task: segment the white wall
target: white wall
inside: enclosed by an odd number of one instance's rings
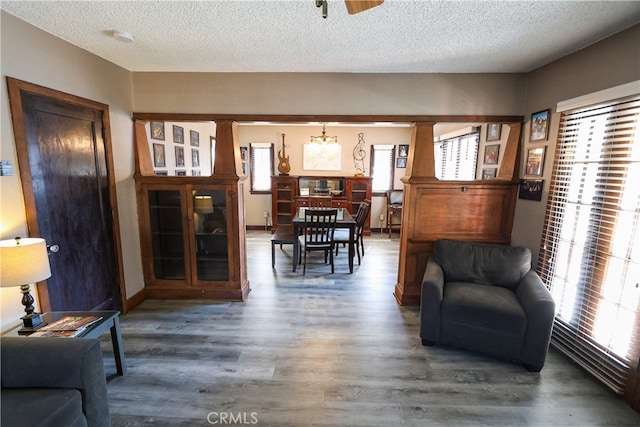
[[[114,159],[114,169],[117,193],[127,295],[131,296],[142,288],[143,284],[133,175],[133,128],[131,118],[133,97],[131,73],[33,27],[3,12],[1,16],[1,63],[2,81],[0,85],[1,124],[0,160],[13,162],[15,172],[13,176],[0,176],[0,239],[4,239],[27,235],[25,213],[10,115],[6,83],[6,75],[109,105]],[[0,289],[1,309],[0,330],[4,331],[18,324],[20,316],[24,315],[19,289]]]

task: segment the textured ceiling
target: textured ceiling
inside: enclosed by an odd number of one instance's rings
[[[52,34],[131,71],[242,72],[347,72],[370,73],[434,73],[527,72],[640,22],[640,2],[526,1],[431,1],[386,0],[382,5],[355,15],[348,15],[343,0],[329,0],[327,20],[322,18],[320,9],[315,7],[315,0],[157,1],[3,1],[0,6],[3,10]],[[127,31],[135,35],[134,43],[126,44],[111,38],[113,30]]]

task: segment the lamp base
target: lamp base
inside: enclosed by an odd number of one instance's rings
[[[32,313],[22,317],[23,323],[23,328],[17,331],[19,335],[29,335],[31,334],[43,326],[47,325],[47,322],[42,321],[41,315],[37,313]]]

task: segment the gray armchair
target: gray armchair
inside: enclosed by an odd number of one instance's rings
[[[555,305],[550,293],[531,266],[531,251],[527,248],[447,240],[437,240],[434,246],[434,252],[427,265],[422,285],[420,320],[420,334],[423,345],[439,344],[466,349],[522,363],[530,372],[539,372],[544,365],[549,345],[554,316]]]
[[[106,382],[100,345],[98,339],[42,337],[37,338],[19,337],[4,337],[0,341],[2,386],[1,399],[1,425],[17,427],[24,426],[107,427],[111,425],[109,411]]]

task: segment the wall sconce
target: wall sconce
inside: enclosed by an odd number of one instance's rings
[[[13,240],[0,241],[0,287],[11,287],[20,286],[22,294],[22,303],[25,307],[26,315],[22,317],[23,327],[17,332],[22,335],[27,335],[47,324],[41,320],[40,314],[36,313],[33,305],[34,299],[30,292],[30,284],[45,280],[51,276],[47,247],[44,239],[38,238],[23,238],[17,237]]]

